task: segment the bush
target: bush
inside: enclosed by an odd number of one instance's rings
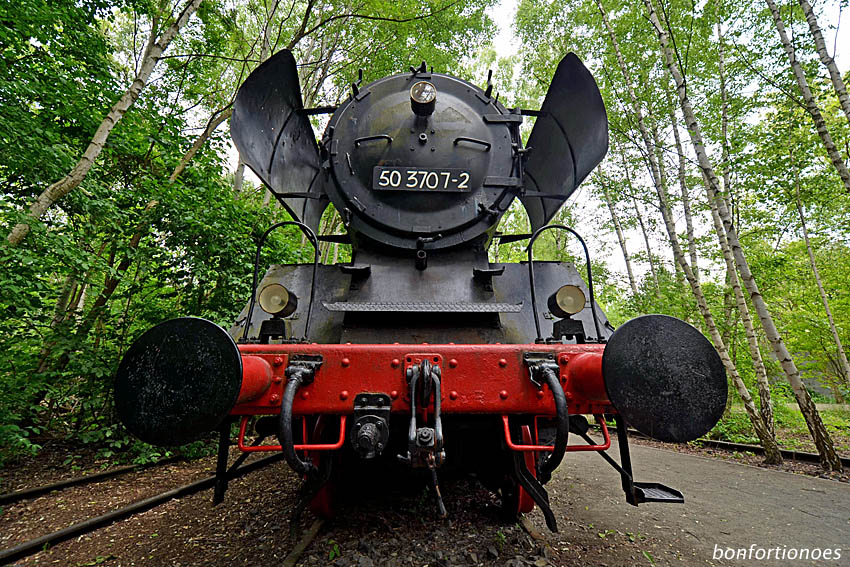
[[[759,441],[755,434],[748,416],[745,411],[732,411],[719,422],[715,426],[707,436],[709,439],[726,441],[738,443],[754,443],[758,445]]]

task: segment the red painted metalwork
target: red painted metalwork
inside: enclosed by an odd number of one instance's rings
[[[523,439],[524,444],[518,445],[514,443],[511,438],[509,426],[509,416],[503,414],[502,418],[506,444],[510,450],[522,452],[533,452],[542,451],[551,452],[554,450],[554,446],[530,444]],[[604,451],[610,448],[611,442],[610,435],[604,418],[596,414],[595,418],[602,428],[604,444],[598,445],[569,445],[566,450],[569,451]]]
[[[272,367],[266,359],[256,356],[242,356],[242,362],[243,372],[242,383],[237,403],[243,403],[255,400],[261,396],[268,390],[271,385],[272,375]]]
[[[602,374],[602,352],[584,352],[570,357],[567,366],[567,375],[568,387],[576,396],[595,401],[607,401],[608,397]]]
[[[600,445],[570,445],[567,447],[567,451],[604,451],[610,448],[611,442],[610,435],[604,417],[595,414],[595,419],[602,429],[604,443]]]
[[[318,517],[328,519],[334,518],[336,514],[336,484],[333,482],[329,482],[322,485],[318,492],[310,502],[310,509],[313,514]],[[325,452],[316,452],[312,454],[309,452],[305,452],[305,458],[309,458],[317,468],[321,469],[322,463],[322,459],[334,459],[333,454]],[[323,434],[325,424],[327,420],[327,416],[318,416],[313,430],[312,439],[321,439]],[[302,422],[306,425],[306,418]]]
[[[559,365],[561,381],[572,413],[611,414],[617,412],[606,397],[601,368],[601,357],[605,345],[521,344],[413,345],[291,344],[269,345],[246,344],[238,346],[244,359],[257,358],[264,360],[271,369],[271,380],[264,393],[251,400],[238,403],[231,412],[231,416],[279,414],[289,356],[295,354],[322,355],[323,362],[312,383],[301,388],[293,406],[293,415],[352,414],[353,406],[350,396],[363,391],[388,393],[392,399],[392,413],[410,412],[405,368],[424,357],[437,358],[442,369],[442,414],[556,415],[552,396],[545,390],[539,390],[530,380],[523,353],[551,353]],[[262,366],[252,361],[248,364],[250,376],[243,378],[243,389],[263,378]]]
[[[347,416],[343,415],[340,418],[340,436],[337,442],[332,444],[297,444],[293,446],[296,451],[331,451],[340,449],[344,445]],[[281,445],[269,445],[249,446],[244,443],[249,416],[244,416],[241,421],[239,434],[237,444],[241,452],[259,452],[282,451]]]
[[[551,452],[554,450],[554,446],[532,444],[528,444],[524,439],[522,444],[518,445],[513,442],[511,438],[509,424],[509,416],[503,414],[502,418],[506,443],[509,449],[522,452],[534,452],[538,451],[545,452]]]
[[[518,514],[526,514],[531,512],[534,508],[535,504],[533,499],[529,493],[521,486],[517,486],[518,494],[518,503],[517,510]],[[532,476],[537,477],[536,469],[537,452],[526,452],[524,455],[525,464]],[[537,440],[536,433],[536,426],[534,437],[532,437],[531,428],[526,425],[521,426],[522,443],[527,445],[536,444]]]

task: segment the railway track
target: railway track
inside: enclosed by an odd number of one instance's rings
[[[30,540],[10,548],[0,551],[0,565],[5,565],[31,555],[48,547],[77,536],[92,532],[103,527],[163,504],[169,501],[196,493],[215,486],[215,475],[204,478],[97,516],[76,523],[70,526]],[[55,490],[57,485],[62,485],[59,489],[106,480],[132,471],[122,469],[120,472],[108,471],[115,474],[93,475],[99,477],[92,480],[87,477],[82,477],[14,493],[5,496],[16,495],[17,501],[37,496]],[[229,481],[284,459],[282,455],[277,454],[242,465],[244,460],[241,456],[231,467],[228,472]],[[87,482],[81,482],[79,478],[85,478]],[[137,466],[131,468],[137,471]]]
[[[210,476],[91,518],[78,522],[68,527],[30,540],[5,550],[0,550],[0,565],[5,565],[38,552],[48,547],[78,536],[95,531],[106,526],[163,504],[169,501],[196,493],[214,486],[215,476]],[[140,470],[135,465],[116,469],[93,475],[89,475],[30,489],[22,490],[0,495],[0,503],[9,503],[34,498],[41,495],[66,488],[99,482]],[[713,440],[698,440],[701,446],[733,452],[733,451],[764,454],[763,448],[755,445]],[[240,466],[242,461],[237,461],[231,468],[229,478],[233,479],[257,470],[274,462],[282,460],[282,456],[278,454]],[[782,450],[783,457],[787,460],[818,463],[820,459],[817,454],[790,450]],[[295,560],[308,545],[322,525],[317,523],[308,530],[308,535],[290,555],[287,559]],[[651,439],[636,431],[629,430],[630,436],[643,439]],[[842,457],[842,463],[846,466],[850,466],[850,458]],[[171,459],[154,464],[150,467],[168,463]]]
[[[72,478],[36,487],[14,491],[8,493],[0,494],[0,505],[6,505],[21,501],[31,499],[52,492],[76,486],[81,486],[98,482],[136,472],[174,463],[180,461],[183,457],[172,457],[143,465],[130,465],[116,468],[106,471]]]
[[[717,440],[698,440],[701,446],[720,449],[729,451],[746,452],[750,452],[761,455],[764,454],[764,450],[761,446],[757,445],[737,443]],[[784,459],[796,461],[819,463],[821,458],[818,454],[793,450],[781,449],[780,451]],[[850,457],[840,457],[842,464],[846,467],[850,467]]]
[[[759,455],[764,455],[764,448],[758,445],[738,443],[718,440],[699,439],[694,443],[699,443],[701,447],[718,449],[731,452],[747,452]],[[813,453],[786,449],[781,449],[780,451],[783,458],[792,461],[820,463],[820,457],[817,453]],[[641,439],[653,439],[635,430],[629,429],[629,436]],[[840,457],[842,464],[846,467],[850,467],[850,457]]]

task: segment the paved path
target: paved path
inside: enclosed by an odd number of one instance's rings
[[[590,453],[569,453],[556,473],[550,487],[556,501],[566,502],[565,508],[575,521],[636,534],[640,533],[666,541],[679,547],[686,564],[701,565],[850,565],[850,486],[844,483],[760,468],[632,444],[632,457],[637,481],[660,482],[679,490],[685,494],[685,504],[644,504],[637,508],[627,505],[620,487],[619,475],[597,455]],[[715,560],[718,552],[715,548],[749,548],[753,544],[765,554],[764,560]],[[832,550],[830,560],[787,560],[790,549]],[[785,560],[776,561],[777,548],[787,556]],[[767,549],[773,549],[770,560],[766,559]],[[617,455],[614,442],[611,453]]]

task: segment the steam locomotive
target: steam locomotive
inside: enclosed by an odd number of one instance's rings
[[[494,95],[490,77],[485,88],[422,66],[363,85],[361,75],[339,107],[304,108],[293,54],[282,50],[258,67],[241,86],[235,101],[231,132],[241,156],[296,220],[275,224],[262,237],[281,227],[298,227],[316,250],[312,264],[272,265],[261,279],[256,265],[251,299],[229,332],[202,318],[177,318],[159,324],[137,339],[120,363],[115,382],[115,407],[126,428],[145,442],[162,445],[181,445],[212,431],[221,432],[215,501],[221,501],[228,482],[227,458],[233,420],[240,421],[238,444],[242,452],[276,451],[305,479],[298,510],[309,504],[318,514],[332,513],[328,489],[333,470],[362,459],[428,470],[440,515],[445,513],[437,479],[446,466],[470,473],[499,495],[508,518],[540,507],[551,530],[558,530],[545,486],[568,451],[597,451],[620,473],[627,503],[683,502],[682,493],[661,484],[635,481],[632,474],[626,424],[662,441],[688,441],[708,432],[722,415],[727,393],[726,376],[718,354],[698,330],[677,319],[660,315],[641,316],[614,329],[596,302],[586,245],[586,281],[571,263],[533,261],[533,243],[546,230],[565,230],[585,244],[571,227],[547,224],[608,150],[607,119],[601,95],[591,74],[573,53],[562,58],[540,110],[506,109]],[[497,235],[498,221],[517,197],[528,212],[531,234]],[[487,251],[492,242],[528,241],[528,262],[491,264]],[[351,243],[352,261],[335,265],[319,264],[319,241]],[[317,237],[320,220],[330,203],[338,211],[347,233]],[[322,139],[317,141],[309,117],[323,112],[331,115]],[[618,432],[619,462],[608,454],[610,423]],[[536,120],[524,148],[519,127],[528,116]],[[601,426],[601,443],[589,436],[588,414]],[[582,442],[569,444],[570,433]]]

